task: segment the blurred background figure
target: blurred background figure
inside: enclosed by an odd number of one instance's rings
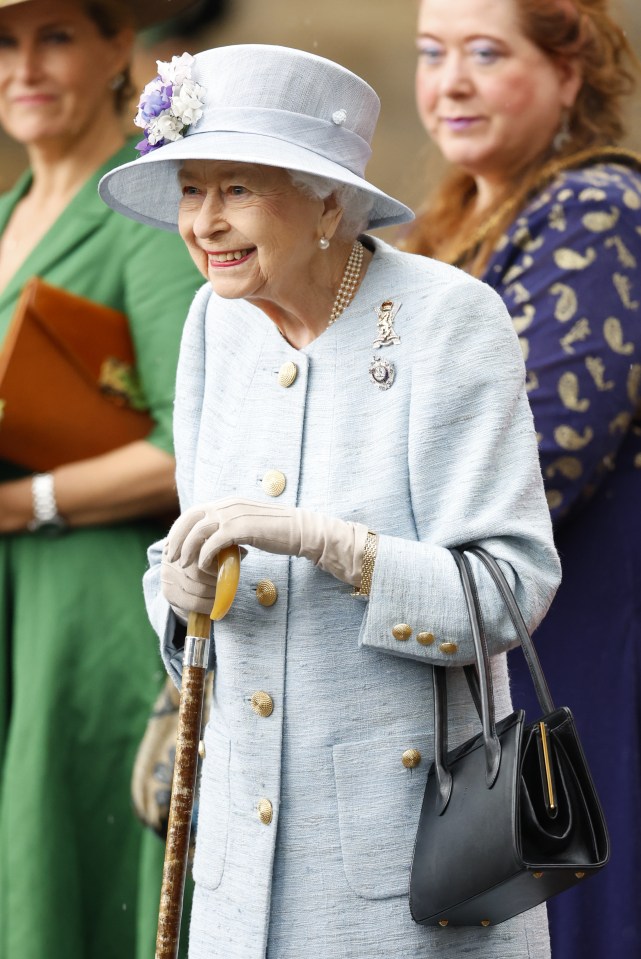
[[[96,182],[110,168],[134,157],[133,142],[123,135],[121,113],[131,93],[129,70],[135,30],[188,6],[187,1],[64,0],[3,1],[0,7],[0,122],[8,135],[27,152],[28,168],[11,191],[0,199],[0,345],[4,339],[23,285],[36,274],[51,285],[127,314],[142,390],[154,424],[147,438],[100,456],[64,464],[34,484],[26,469],[0,461],[0,959],[94,959],[153,955],[153,936],[137,941],[137,927],[155,930],[163,848],[133,817],[129,789],[133,757],[162,678],[156,644],[144,610],[141,587],[146,548],[167,526],[156,517],[176,509],[171,423],[176,358],[183,319],[200,280],[178,237],[157,232],[111,213],[98,199]],[[47,381],[31,384],[47,404]]]
[[[563,568],[563,582],[551,610],[537,634],[537,644],[553,694],[573,707],[608,821],[612,843],[612,862],[598,877],[549,903],[554,959],[637,959],[641,952],[639,917],[641,836],[638,820],[641,803],[640,654],[641,642],[641,316],[641,157],[618,147],[623,135],[622,98],[631,91],[636,64],[623,32],[610,16],[608,0],[421,0],[418,24],[417,105],[422,124],[452,168],[403,239],[402,248],[443,259],[483,279],[500,293],[511,313],[526,359],[528,391],[538,433],[542,468]],[[534,719],[538,710],[521,659],[512,658],[514,700]]]
[[[179,15],[155,25],[139,34],[132,65],[132,75],[135,88],[138,92],[157,73],[156,60],[171,61],[172,57],[185,51],[193,54],[218,43],[221,30],[228,29],[232,20],[232,0],[194,0],[186,10]]]

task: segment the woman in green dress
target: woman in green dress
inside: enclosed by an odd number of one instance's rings
[[[120,111],[128,93],[128,67],[135,29],[186,8],[187,0],[156,0],[152,3],[117,0],[2,0],[0,7],[0,122],[8,134],[26,148],[30,167],[11,192],[0,198],[0,346],[26,280],[33,277],[127,313],[142,387],[154,425],[147,438],[95,458],[64,464],[35,483],[26,470],[4,460],[0,467],[0,959],[106,959],[110,957],[152,957],[163,847],[132,815],[129,788],[133,758],[163,673],[140,590],[147,546],[165,531],[157,517],[175,508],[171,420],[175,365],[183,319],[200,280],[180,240],[118,216],[99,201],[95,185],[108,169],[134,157],[133,145],[124,140]],[[47,381],[30,385],[47,405]]]

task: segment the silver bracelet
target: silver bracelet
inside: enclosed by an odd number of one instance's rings
[[[45,527],[60,531],[66,528],[67,524],[58,511],[54,488],[54,479],[52,473],[35,474],[32,478],[33,519],[29,522],[27,527],[30,532],[34,532]]]

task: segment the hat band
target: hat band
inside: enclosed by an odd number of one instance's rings
[[[313,117],[288,111],[263,108],[239,109],[214,108],[207,110],[199,121],[188,129],[186,137],[219,133],[244,133],[263,136],[282,141],[298,148],[306,149],[335,163],[362,177],[372,150],[364,138],[341,125]],[[287,154],[283,153],[283,167],[287,167]],[[260,162],[258,155],[255,162]]]

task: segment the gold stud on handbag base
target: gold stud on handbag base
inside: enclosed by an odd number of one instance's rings
[[[443,919],[438,922],[439,926],[444,928],[449,925],[449,920]],[[491,924],[491,920],[485,919],[480,921],[481,926],[487,927]]]

